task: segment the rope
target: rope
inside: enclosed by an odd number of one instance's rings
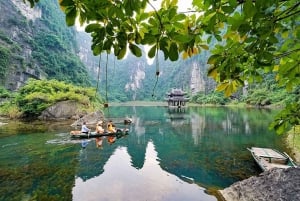
[[[96,98],[98,90],[100,77],[100,70],[101,64],[100,66],[101,59],[101,55],[100,53],[99,60],[98,69],[97,82],[95,94],[95,98]]]
[[[153,86],[152,97],[153,97],[155,96],[155,92],[158,81],[159,76],[160,72],[159,69],[159,65],[158,50],[158,44],[157,42],[156,55],[155,59],[156,61],[156,79],[154,87]]]
[[[106,63],[106,102],[108,105],[108,93],[107,95],[108,87],[108,79],[107,81],[108,75],[107,77],[108,73],[108,52],[107,54],[106,57],[107,55],[106,60],[107,58]]]

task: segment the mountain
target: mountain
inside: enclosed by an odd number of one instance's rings
[[[163,100],[166,93],[172,88],[181,88],[193,95],[201,91],[204,92],[214,89],[215,83],[206,76],[207,72],[207,67],[206,62],[210,52],[202,52],[201,54],[185,60],[181,59],[175,62],[172,62],[164,60],[164,55],[159,54],[158,61],[151,61],[146,57],[147,53],[143,50],[143,56],[139,58],[132,55],[129,51],[125,59],[118,60],[114,57],[113,53],[109,55],[103,54],[97,57],[93,56],[91,49],[91,37],[84,32],[80,32],[77,39],[80,46],[79,54],[82,61],[87,67],[90,74],[93,85],[97,86],[98,75],[99,77],[98,89],[103,98],[105,99],[107,94],[108,101],[120,101],[143,100]],[[156,74],[157,70],[159,73],[158,80]],[[100,68],[100,75],[98,73]]]
[[[74,83],[80,85],[87,86],[91,85],[87,70],[77,55],[78,51],[78,45],[76,39],[76,31],[72,28],[66,26],[64,14],[59,9],[58,0],[41,1],[33,8],[19,0],[7,0],[5,1],[0,1],[0,10],[1,14],[0,21],[0,85],[11,90],[16,90],[25,83],[28,78],[32,78],[43,79],[43,78],[52,79]]]

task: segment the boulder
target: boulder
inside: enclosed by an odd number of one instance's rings
[[[219,191],[223,198],[227,201],[276,201],[281,200],[292,201],[296,201],[300,200],[300,168],[292,168],[282,169],[274,168],[270,170],[262,173],[258,176],[254,176],[242,181],[237,182],[233,184],[229,187]]]
[[[101,120],[104,121],[104,115],[102,111],[95,111],[97,112],[93,112],[83,116],[74,122],[71,126],[75,127],[80,126],[84,123],[82,122],[86,122],[87,125],[90,125],[95,126],[97,122]]]
[[[70,119],[79,118],[87,114],[88,113],[84,110],[82,105],[75,101],[70,100],[66,101],[62,101],[55,104],[44,110],[38,118],[41,120],[53,120]]]

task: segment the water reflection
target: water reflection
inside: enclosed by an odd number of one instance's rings
[[[131,166],[131,158],[126,147],[119,147],[107,161],[103,168],[104,170],[102,174],[98,176],[85,181],[78,176],[75,181],[75,185],[72,191],[73,196],[73,200],[88,200],[92,201],[100,200],[113,201],[120,200],[124,201],[141,200],[163,200],[165,201],[170,200],[175,201],[190,200],[188,201],[197,200],[216,200],[216,197],[204,193],[204,189],[195,184],[185,182],[176,176],[162,169],[159,164],[159,159],[153,142],[149,141],[147,145],[144,164],[141,169],[137,169]]]
[[[288,152],[281,138],[268,129],[268,125],[272,118],[272,113],[264,110],[227,108],[188,108],[182,113],[169,113],[168,109],[163,107],[111,107],[110,112],[110,118],[124,119],[124,117],[130,117],[134,122],[129,126],[129,135],[116,140],[115,143],[110,143],[103,137],[101,146],[97,148],[96,139],[88,139],[88,144],[85,149],[81,149],[81,140],[71,140],[69,134],[71,124],[52,126],[48,129],[44,123],[36,123],[30,125],[13,122],[0,127],[0,200],[62,200],[108,200],[191,200],[202,197],[196,200],[215,200],[215,198],[204,193],[204,188],[207,190],[224,188],[235,182],[260,173],[260,169],[256,165],[246,148],[253,146],[270,147]]]

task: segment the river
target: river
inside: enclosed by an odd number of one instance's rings
[[[145,201],[173,201],[190,200],[213,201],[219,199],[216,193],[218,189],[222,189],[236,182],[257,174],[261,172],[246,148],[254,146],[275,148],[289,153],[282,136],[277,135],[267,128],[277,111],[262,109],[250,109],[219,107],[190,107],[180,111],[156,106],[142,107],[126,106],[105,108],[106,117],[113,120],[118,127],[126,127],[119,121],[127,117],[132,118],[133,124],[125,126],[129,129],[129,134],[118,139],[113,143],[109,143],[109,138],[103,138],[101,146],[97,147],[95,139],[87,139],[88,145],[84,150],[81,146],[82,140],[70,140],[69,131],[75,128],[70,127],[71,122],[29,122],[7,121],[8,124],[0,126],[0,200],[47,200],[102,201],[130,201],[134,200]]]

